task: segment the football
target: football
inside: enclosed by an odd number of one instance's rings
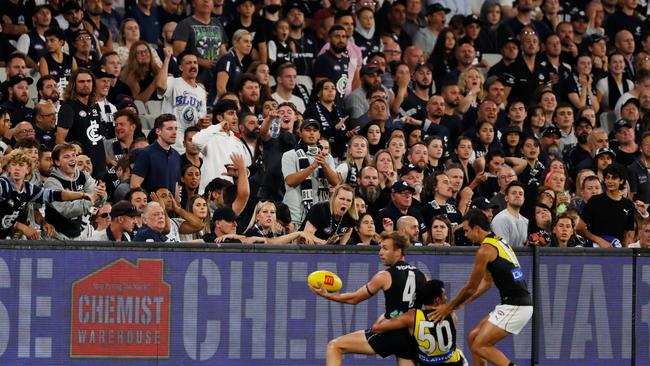
[[[320,270],[311,273],[308,277],[307,281],[310,286],[314,288],[319,288],[321,284],[327,291],[332,292],[336,292],[342,288],[342,282],[339,276],[330,271],[324,270]]]

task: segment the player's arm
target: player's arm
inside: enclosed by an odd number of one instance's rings
[[[493,285],[493,281],[491,275],[487,272],[486,272],[477,289],[473,295],[462,304],[460,305],[466,305],[472,302],[477,298],[481,296],[490,289]]]
[[[473,270],[468,281],[452,301],[446,304],[435,307],[433,312],[428,315],[429,320],[435,320],[437,321],[443,319],[452,312],[475,295],[486,273],[487,265],[497,254],[495,248],[487,245],[482,245],[478,250],[476,254]]]
[[[376,333],[382,333],[394,330],[402,329],[407,328],[412,328],[414,323],[415,319],[416,310],[412,309],[405,313],[395,318],[385,320],[381,321],[377,321],[372,327],[372,331]]]
[[[310,286],[311,290],[318,295],[329,300],[347,304],[352,304],[354,305],[366,300],[373,296],[380,290],[388,288],[391,284],[390,275],[387,271],[381,271],[374,276],[368,283],[354,292],[341,294],[328,292],[322,285],[319,289],[315,289]]]

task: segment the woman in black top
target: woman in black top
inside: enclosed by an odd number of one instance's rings
[[[123,70],[120,78],[129,88],[134,99],[145,102],[151,100],[160,100],[157,95],[155,79],[160,68],[156,65],[150,48],[147,42],[143,41],[137,41],[131,46],[126,64]]]
[[[343,245],[377,245],[380,240],[379,236],[375,230],[374,219],[370,213],[363,213],[360,217],[347,242],[342,242]]]
[[[284,233],[284,228],[278,224],[276,213],[276,207],[274,203],[269,201],[259,201],[255,207],[254,213],[248,226],[244,233],[245,237],[261,237],[266,239],[266,243],[271,244],[289,244],[294,242],[298,243],[317,244],[323,244],[326,242],[317,238],[311,233],[302,231],[298,231],[283,235]]]
[[[321,137],[327,139],[330,143],[332,156],[340,159],[344,158],[347,140],[345,121],[343,113],[335,103],[337,94],[334,82],[329,79],[323,79],[316,84],[312,97],[312,101],[306,109],[303,115],[304,119],[314,119],[319,122]]]
[[[244,58],[250,54],[253,46],[253,37],[251,33],[244,29],[240,29],[233,33],[232,42],[233,46],[224,56],[220,58],[216,65],[217,77],[216,85],[217,89],[217,96],[220,97],[225,94],[227,90],[235,90],[236,77],[245,70],[245,66],[243,62]]]
[[[325,240],[332,244],[337,244],[341,242],[347,242],[358,217],[354,203],[354,189],[345,183],[336,187],[328,202],[320,202],[311,207],[307,215],[304,225],[304,231],[314,234],[318,238]]]
[[[455,61],[454,52],[456,45],[456,39],[453,32],[450,28],[445,28],[440,31],[433,49],[428,61],[433,67],[433,79],[436,86],[436,90],[441,90],[442,83],[452,70]]]

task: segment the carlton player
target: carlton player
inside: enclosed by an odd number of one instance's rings
[[[327,292],[322,286],[318,289],[309,288],[316,294],[327,299],[348,304],[357,304],[370,298],[380,291],[384,290],[385,300],[385,313],[379,321],[394,318],[414,308],[419,307],[415,300],[416,291],[426,284],[426,276],[414,266],[405,261],[405,253],[409,243],[408,238],[399,232],[383,232],[379,253],[381,261],[389,268],[374,275],[368,283],[354,292],[341,294]],[[415,346],[406,330],[402,329],[396,331],[379,334],[375,333],[370,330],[361,330],[341,336],[329,342],[326,355],[326,366],[342,365],[343,354],[350,353],[371,355],[378,354],[385,358],[395,354],[398,358],[398,365],[413,365],[412,361],[416,356]]]
[[[429,314],[428,319],[438,321],[444,319],[454,310],[465,304],[469,303],[482,295],[494,284],[499,290],[501,303],[471,331],[468,337],[472,354],[473,365],[484,366],[489,362],[496,366],[515,366],[495,345],[510,334],[518,334],[532,317],[533,311],[532,301],[523,272],[514,251],[499,237],[490,231],[490,224],[486,216],[478,209],[470,209],[463,219],[462,225],[467,238],[480,246],[476,254],[473,271],[467,283],[451,302],[435,307],[433,313]]]
[[[445,304],[447,300],[443,282],[439,280],[429,280],[416,294],[419,301],[423,303],[424,310],[412,309],[396,318],[377,323],[372,327],[372,331],[378,333],[407,328],[417,344],[417,366],[431,365],[466,366],[467,362],[456,344],[457,337],[456,332],[457,316],[452,312],[440,321],[432,322],[428,320],[427,316],[435,306]]]

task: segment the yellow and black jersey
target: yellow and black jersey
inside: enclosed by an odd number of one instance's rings
[[[515,305],[521,306],[526,305],[532,305],[532,300],[529,291],[528,291],[524,273],[521,268],[518,260],[512,248],[507,244],[497,235],[491,233],[483,240],[482,245],[489,245],[495,248],[498,252],[498,256],[492,262],[488,263],[487,268],[496,286],[499,290],[502,304]]]
[[[418,344],[418,365],[441,365],[456,364],[463,360],[456,346],[456,331],[451,314],[441,321],[438,322],[428,321],[427,316],[431,311],[416,310],[413,336]]]

